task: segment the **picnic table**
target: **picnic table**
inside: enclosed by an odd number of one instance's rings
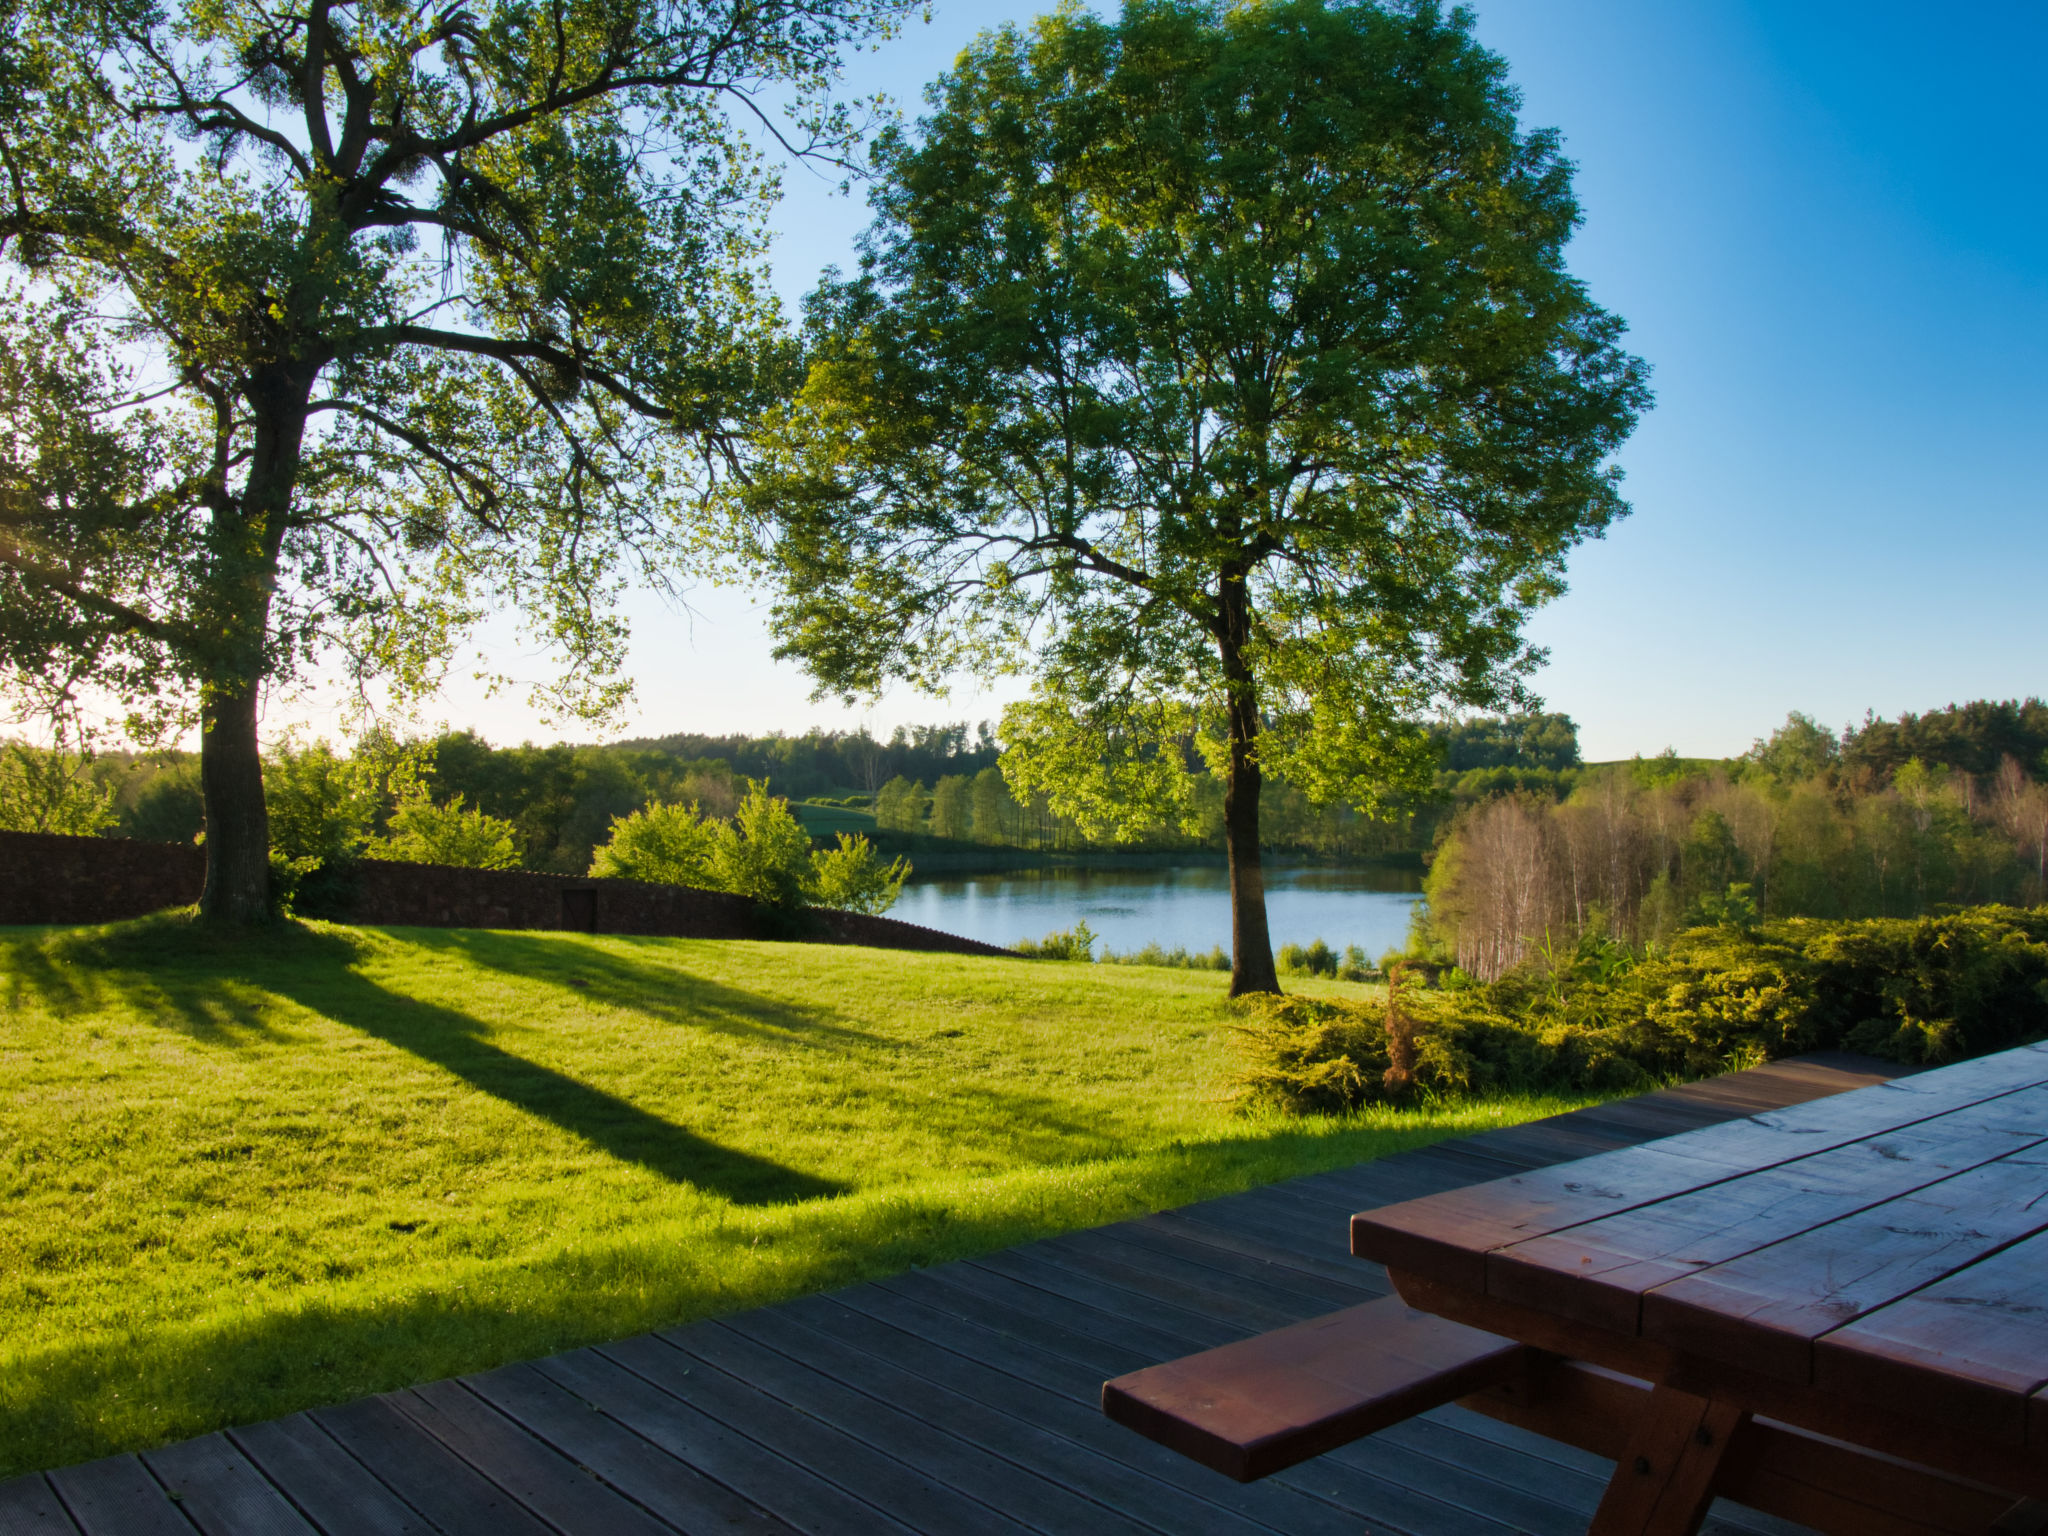
[[[1351,1218],[1352,1253],[1385,1264],[1397,1295],[1116,1379],[1103,1389],[1110,1416],[1240,1479],[1262,1476],[1450,1400],[1616,1461],[1592,1533],[1692,1533],[1717,1495],[1842,1536],[2048,1531],[2048,1044],[2018,1049],[1611,1153],[1363,1212]]]

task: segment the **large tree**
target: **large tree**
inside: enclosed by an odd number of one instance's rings
[[[1563,260],[1579,214],[1554,135],[1520,130],[1504,63],[1473,42],[1468,15],[1433,5],[1133,0],[1113,22],[1072,10],[981,38],[931,91],[928,116],[882,144],[875,221],[857,276],[827,281],[810,304],[807,382],[760,435],[747,551],[780,577],[781,644],[831,690],[864,694],[897,677],[937,688],[958,667],[1029,669],[1034,693],[1005,717],[1010,782],[1101,831],[1190,815],[1201,758],[1222,777],[1233,902],[1233,993],[1276,990],[1257,837],[1261,783],[1277,773],[1317,798],[1372,808],[1429,773],[1435,753],[1419,723],[1431,709],[1522,702],[1528,611],[1561,590],[1565,552],[1624,512],[1611,457],[1648,401],[1644,367],[1620,348],[1621,322],[1592,303]]]
[[[16,272],[0,305],[0,682],[61,707],[89,694],[121,701],[140,723],[199,725],[209,861],[202,911],[238,923],[267,913],[267,833],[257,733],[261,695],[336,646],[358,676],[416,692],[431,686],[464,628],[496,604],[514,607],[564,664],[557,696],[597,711],[618,697],[621,629],[608,601],[640,556],[658,571],[690,535],[676,514],[726,454],[730,428],[778,388],[775,321],[759,273],[775,148],[838,159],[858,126],[826,96],[846,45],[888,30],[914,0],[123,0],[7,0],[0,4],[0,251]]]

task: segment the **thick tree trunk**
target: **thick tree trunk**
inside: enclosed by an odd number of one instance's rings
[[[202,713],[201,780],[206,826],[206,871],[200,906],[203,919],[241,927],[265,922],[271,917],[268,824],[257,729],[259,688],[252,684],[236,693],[209,698]]]
[[[258,727],[258,708],[267,666],[270,608],[285,531],[289,524],[314,369],[277,369],[258,376],[250,392],[256,420],[248,476],[238,505],[217,515],[211,531],[210,593],[220,640],[209,660],[202,707],[201,781],[206,823],[207,869],[199,911],[205,922],[243,927],[271,920],[268,825]]]
[[[1223,632],[1220,647],[1227,697],[1228,758],[1224,789],[1224,824],[1232,908],[1232,972],[1229,996],[1280,992],[1271,944],[1264,890],[1259,820],[1262,777],[1256,750],[1260,726],[1256,690],[1242,651],[1249,634],[1248,600],[1242,579],[1225,578],[1219,589]]]

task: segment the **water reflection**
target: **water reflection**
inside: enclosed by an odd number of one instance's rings
[[[907,886],[890,916],[1002,946],[1086,921],[1107,949],[1126,952],[1152,943],[1202,952],[1229,944],[1228,872],[1219,864],[1162,868],[1111,869],[1067,867],[919,880]],[[1419,879],[1399,870],[1280,866],[1267,868],[1269,920],[1275,946],[1323,939],[1339,949],[1355,943],[1373,958],[1405,942],[1411,909],[1419,897]]]

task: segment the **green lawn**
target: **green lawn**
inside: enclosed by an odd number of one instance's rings
[[[0,1185],[0,1475],[87,1458],[961,1256],[1567,1107],[1529,1101],[1332,1121],[1247,1120],[1230,1112],[1228,1011],[1215,973],[969,958],[818,946],[307,925],[251,941],[221,941],[171,916],[95,930],[0,930]]]

